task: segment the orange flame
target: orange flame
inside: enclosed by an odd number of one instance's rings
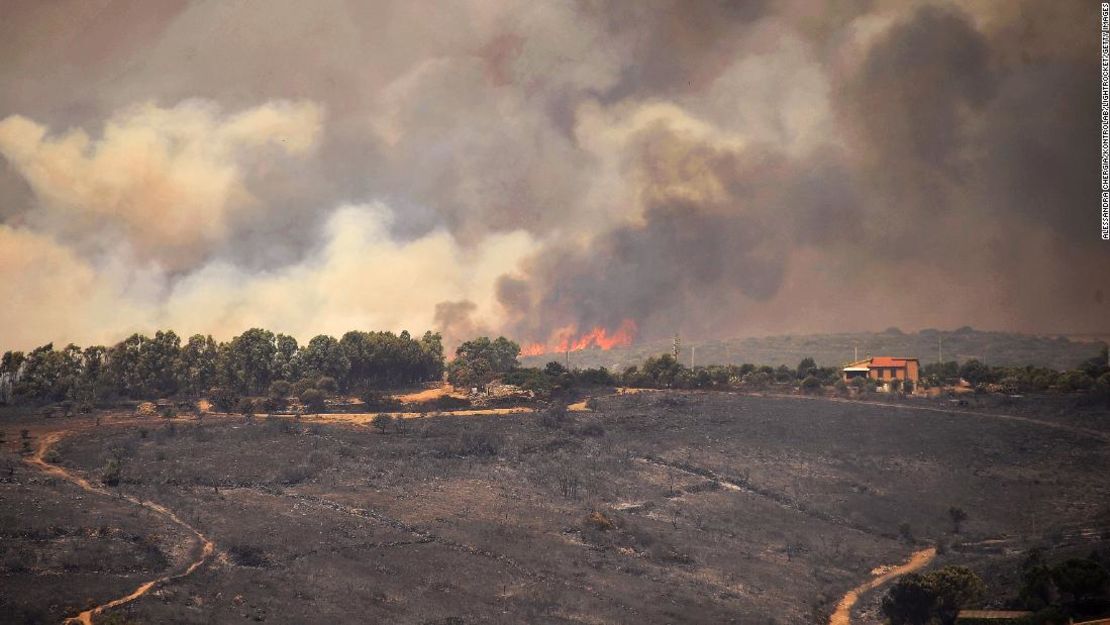
[[[545,344],[536,342],[526,345],[522,347],[521,354],[524,356],[536,356],[544,354],[547,350]]]
[[[521,352],[523,356],[535,356],[550,352],[580,351],[591,347],[606,350],[631,344],[638,331],[638,325],[631,319],[626,319],[612,332],[602,326],[597,326],[587,332],[579,334],[576,326],[568,326],[555,331],[547,343],[532,343],[524,347]]]

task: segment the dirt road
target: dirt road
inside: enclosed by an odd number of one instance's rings
[[[835,611],[830,618],[829,625],[850,625],[851,610],[862,594],[883,585],[899,576],[919,570],[929,564],[936,557],[936,550],[934,546],[914,552],[905,563],[891,567],[880,567],[872,571],[873,577],[866,582],[848,592],[838,603]]]
[[[189,575],[206,562],[214,552],[214,544],[201,532],[178,517],[173,511],[156,503],[141,500],[129,495],[119,495],[122,499],[147,509],[165,517],[188,530],[195,535],[201,546],[199,557],[178,573],[159,577],[143,583],[127,595],[117,598],[84,611],[76,616],[66,619],[65,624],[93,625],[93,618],[106,610],[131,602],[145,594],[157,586]],[[79,475],[45,461],[44,457],[51,447],[68,433],[64,431],[54,431],[41,436],[35,452],[25,460],[27,464],[45,473],[68,481],[89,492],[110,497],[116,497],[113,493]]]

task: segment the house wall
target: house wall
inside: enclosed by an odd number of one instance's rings
[[[918,382],[920,377],[919,368],[919,362],[910,360],[902,367],[877,367],[870,370],[868,377],[880,381],[888,381],[893,379],[904,380],[908,379],[914,382]]]
[[[889,381],[893,379],[904,380],[911,380],[916,384],[920,377],[919,362],[909,359],[903,367],[873,367],[867,372],[866,377],[878,381]],[[843,379],[848,380],[858,375],[862,376],[864,374],[850,374],[847,372],[842,372]]]

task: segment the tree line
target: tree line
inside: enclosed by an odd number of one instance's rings
[[[1062,371],[1044,367],[1030,366],[1018,367],[992,366],[975,359],[970,359],[960,363],[953,361],[926,364],[922,369],[923,380],[931,387],[958,383],[961,379],[974,387],[1005,392],[1034,392],[1057,391],[1068,392],[1110,389],[1110,363],[1107,352],[1107,346],[1103,345],[1100,354],[1081,362],[1073,369]]]
[[[481,387],[497,378],[544,396],[581,386],[621,386],[648,388],[708,389],[787,387],[809,393],[822,393],[828,388],[846,396],[850,389],[837,367],[819,367],[813,358],[804,358],[797,366],[717,365],[687,367],[669,354],[649,357],[642,364],[614,373],[605,368],[569,369],[554,361],[541,368],[520,368],[520,345],[503,337],[479,337],[460,344],[451,363],[446,363],[441,335],[427,331],[418,339],[407,333],[349,331],[338,339],[320,334],[301,346],[293,336],[253,328],[223,343],[207,335],[193,335],[184,344],[173,330],[157,331],[152,338],[138,333],[110,347],[68,345],[58,351],[51,343],[26,353],[7,351],[0,360],[0,402],[70,401],[92,403],[121,399],[279,394],[289,391],[296,395],[324,380],[323,392],[360,394],[443,378],[462,389]],[[1007,392],[1095,391],[1110,395],[1110,375],[1105,346],[1101,355],[1082,362],[1075,369],[1063,372],[1039,367],[992,367],[975,360],[924,365],[921,384],[936,387],[964,380],[977,388]],[[855,379],[856,392],[872,391],[875,380]],[[913,384],[897,381],[897,392],[912,392]]]
[[[810,393],[832,392],[847,396],[853,391],[858,393],[875,391],[878,381],[861,377],[846,383],[839,367],[820,366],[810,357],[802,359],[796,367],[747,364],[714,365],[687,367],[669,354],[647,357],[643,363],[612,372],[604,368],[571,370],[554,361],[541,368],[500,367],[502,380],[541,394],[577,386],[617,385],[642,388],[707,389],[742,389],[759,390],[774,387]],[[990,366],[973,359],[963,363],[951,362],[927,364],[923,367],[919,384],[926,388],[954,385],[963,380],[976,389],[991,392],[1091,392],[1110,397],[1110,372],[1104,347],[1103,354],[1081,362],[1075,369],[1061,371],[1040,367],[1008,367]],[[916,385],[908,380],[886,380],[892,392],[911,393]],[[461,372],[469,369],[456,365]]]
[[[50,343],[28,352],[8,351],[0,359],[0,399],[11,402],[71,401],[91,404],[120,399],[146,399],[178,396],[201,397],[220,390],[243,395],[266,394],[274,382],[283,381],[293,385],[325,379],[333,381],[338,391],[355,393],[441,379],[444,369],[444,354],[441,334],[426,331],[419,339],[407,333],[350,331],[338,339],[322,334],[301,345],[291,336],[253,327],[228,341],[219,342],[209,335],[196,334],[183,343],[173,330],[158,331],[152,337],[137,333],[112,346],[95,345],[83,348],[73,344],[57,349]]]

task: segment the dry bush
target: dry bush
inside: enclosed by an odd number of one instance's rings
[[[318,449],[310,452],[307,459],[309,465],[318,470],[328,469],[332,467],[337,463],[334,455],[327,451]]]
[[[306,464],[297,464],[285,467],[278,471],[274,481],[280,485],[291,486],[310,480],[315,474],[314,470]]]
[[[597,510],[595,510],[585,517],[584,523],[586,526],[600,531],[607,531],[615,529],[615,525],[612,519],[611,519],[602,512]]]
[[[459,433],[454,439],[438,444],[437,449],[438,455],[442,457],[494,457],[498,455],[504,442],[503,436],[498,432],[484,428],[477,430],[465,430]]]
[[[269,433],[286,434],[295,434],[300,432],[299,426],[295,423],[287,419],[271,415],[265,418],[265,424],[266,428]]]
[[[540,426],[550,429],[558,429],[562,427],[570,421],[566,405],[561,403],[554,403],[545,410],[538,412],[537,414]]]
[[[604,436],[606,432],[605,428],[598,423],[589,423],[577,429],[577,434],[584,436],[598,438]]]

